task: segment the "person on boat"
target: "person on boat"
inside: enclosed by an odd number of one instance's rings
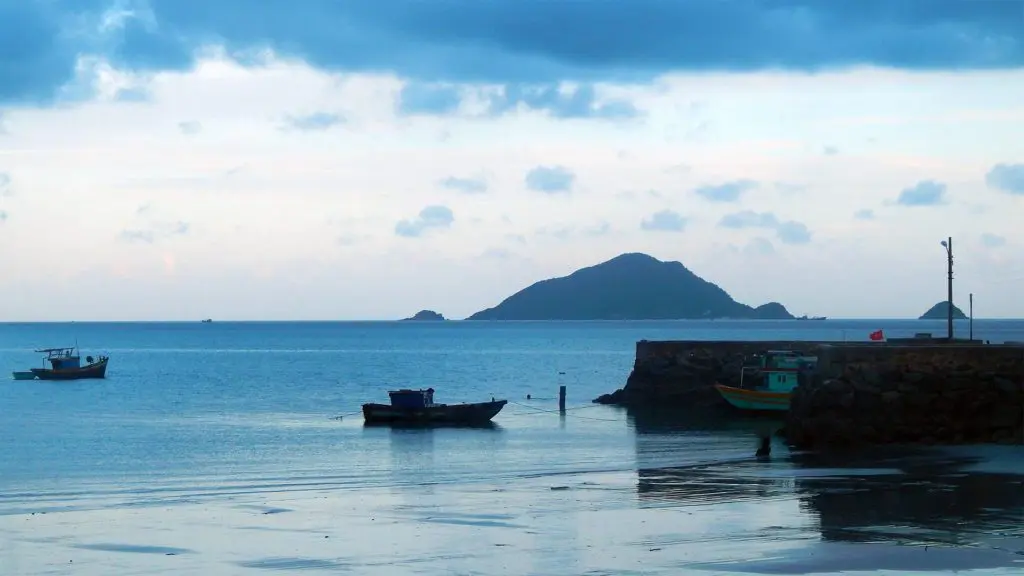
[[[431,387],[427,389],[426,394],[426,402],[428,406],[433,404],[433,399],[434,389]]]

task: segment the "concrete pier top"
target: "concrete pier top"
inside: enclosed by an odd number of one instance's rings
[[[676,365],[689,363],[698,358],[712,358],[735,361],[769,350],[792,350],[818,356],[820,372],[825,376],[838,376],[846,365],[862,363],[888,363],[896,361],[911,363],[925,362],[930,365],[940,360],[944,363],[965,363],[981,367],[995,363],[1024,359],[1024,343],[986,344],[975,341],[957,341],[950,343],[924,340],[920,342],[833,342],[811,341],[655,341],[641,340],[636,343],[635,371],[659,367],[667,363]]]

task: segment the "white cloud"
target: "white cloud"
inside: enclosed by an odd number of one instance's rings
[[[947,235],[977,239],[981,230],[1000,230],[1009,246],[1019,246],[1021,197],[991,189],[985,178],[994,165],[1024,158],[1024,105],[1009,95],[1024,93],[1024,73],[906,74],[870,70],[818,75],[705,75],[664,77],[654,87],[596,86],[597,98],[632,102],[639,114],[620,121],[565,119],[524,107],[493,118],[481,115],[472,102],[444,116],[397,114],[401,80],[387,75],[330,75],[272,57],[263,69],[246,69],[212,56],[191,72],[136,78],[94,63],[82,76],[99,84],[97,99],[51,109],[8,109],[0,142],[0,173],[9,175],[15,195],[0,197],[0,241],[19,249],[4,252],[5,273],[0,279],[0,319],[83,318],[81,308],[51,303],[90,301],[90,318],[240,317],[319,318],[399,318],[423,307],[424,294],[445,316],[459,318],[495,303],[534,280],[557,276],[631,250],[680,261],[748,302],[777,300],[793,308],[834,316],[916,316],[937,298],[944,261],[936,242]],[[959,290],[984,292],[992,315],[1024,315],[1022,305],[999,275],[1024,273],[1024,260],[1016,250],[987,250],[988,257],[1008,258],[995,268],[964,243],[957,256]],[[944,183],[947,204],[923,211],[889,206],[900,191],[924,180]],[[445,206],[455,215],[446,227],[412,240],[395,235],[396,222],[411,221],[427,206]],[[563,167],[572,174],[570,195],[530,192],[525,175],[538,167]],[[759,229],[718,227],[724,216],[743,212],[778,215],[769,228],[792,224],[773,245]],[[663,210],[686,215],[685,242],[666,244],[666,235],[645,233],[638,224]],[[758,182],[732,202],[707,202],[691,192],[712,182]],[[36,273],[39,263],[66,255],[67,238],[73,238],[76,258],[45,280]],[[314,118],[311,128],[345,123],[335,129],[281,131],[283,119]],[[862,287],[848,278],[881,278],[874,286],[887,297],[864,300]],[[122,231],[150,232],[154,242],[123,242]],[[485,176],[486,193],[457,194],[439,182],[482,190]],[[144,101],[117,101],[118,92],[146,93]],[[797,222],[813,232],[806,247],[786,243],[804,238]],[[873,210],[877,221],[867,226],[852,215]],[[934,138],[935,130],[956,131],[957,138]],[[156,206],[154,214],[135,214],[144,203]],[[966,220],[964,207],[987,207]],[[59,224],[61,235],[38,234]],[[823,155],[823,145],[842,152]]]
[[[642,220],[640,226],[642,230],[653,231],[682,232],[686,226],[686,218],[674,211],[665,209],[654,213]]]
[[[989,248],[996,248],[1004,246],[1006,243],[1006,238],[1000,235],[989,233],[983,233],[980,238],[983,245]]]

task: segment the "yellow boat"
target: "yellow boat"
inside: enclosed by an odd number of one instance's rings
[[[740,388],[728,386],[721,384],[714,384],[716,388],[726,401],[738,409],[752,411],[788,411],[792,392],[775,392]]]
[[[815,369],[818,357],[802,355],[794,351],[767,351],[761,358],[760,367],[743,367],[739,388],[716,383],[715,388],[730,405],[745,411],[788,411],[792,392],[801,380],[801,375],[806,376]],[[745,377],[749,371],[761,372],[763,380],[754,382],[751,386],[745,385],[749,382]]]

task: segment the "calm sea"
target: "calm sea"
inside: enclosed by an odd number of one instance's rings
[[[0,515],[184,503],[263,493],[514,483],[523,479],[609,472],[625,473],[634,479],[628,490],[673,495],[673,475],[665,470],[748,460],[756,447],[756,433],[742,426],[706,429],[677,422],[644,423],[619,408],[590,405],[590,399],[623,386],[631,368],[638,339],[864,340],[879,327],[890,337],[925,331],[944,334],[943,321],[827,321],[803,322],[687,322],[359,323],[100,323],[0,324],[0,364],[6,379],[0,386]],[[477,401],[499,396],[513,401],[496,417],[494,429],[406,431],[363,427],[358,409],[363,402],[386,402],[388,388],[433,386],[440,402]],[[83,354],[110,353],[111,361],[106,380],[57,383],[10,380],[10,371],[42,365],[35,348],[73,345],[77,341]],[[977,321],[973,324],[976,339],[1024,341],[1024,321]],[[567,385],[570,411],[563,419],[555,411],[558,386]],[[712,491],[724,498],[743,498],[747,492],[723,492],[720,486]],[[957,322],[958,335],[967,333],[967,323]]]

